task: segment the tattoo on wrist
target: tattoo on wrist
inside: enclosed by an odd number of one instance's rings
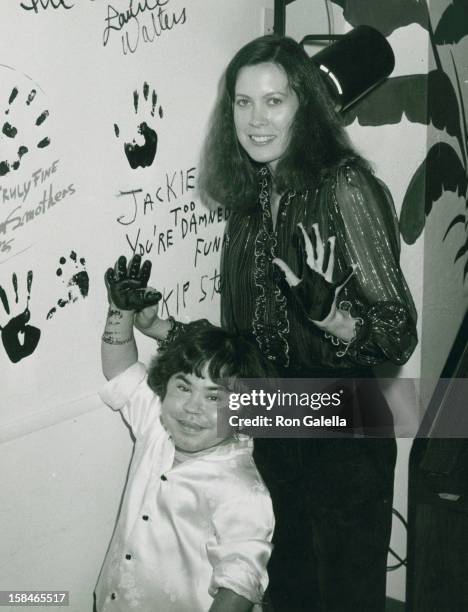
[[[122,319],[122,313],[120,310],[110,307],[108,313],[108,318],[114,317],[120,319]]]
[[[107,344],[114,345],[122,345],[127,344],[133,341],[134,339],[133,335],[130,337],[126,339],[119,338],[115,335],[106,331],[102,336],[102,341]]]

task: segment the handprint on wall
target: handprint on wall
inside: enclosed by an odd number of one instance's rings
[[[156,131],[150,124],[154,125],[154,121],[150,118],[155,118],[156,109],[160,119],[163,119],[163,110],[161,106],[157,104],[157,95],[154,89],[152,90],[151,97],[149,96],[150,88],[146,81],[143,86],[143,98],[145,102],[145,109],[148,115],[148,122],[142,121],[137,127],[138,133],[143,137],[144,141],[142,145],[137,144],[135,138],[131,143],[127,142],[124,143],[124,151],[131,169],[135,169],[139,167],[144,168],[152,165],[156,155],[158,143],[158,135]],[[135,113],[137,115],[140,105],[140,114],[142,111],[140,104],[140,94],[136,89],[133,93],[133,102]],[[114,130],[116,137],[120,138],[120,130],[117,124],[114,124]]]
[[[55,273],[63,282],[66,295],[58,300],[56,306],[52,307],[49,311],[46,318],[51,319],[57,311],[57,306],[63,308],[69,304],[77,302],[79,299],[87,297],[89,290],[89,277],[85,266],[87,261],[82,257],[79,259],[75,251],[71,251],[68,259],[62,256],[59,261],[60,265]]]
[[[10,93],[4,114],[7,116],[1,126],[0,139],[4,141],[3,145],[7,143],[14,144],[14,153],[9,157],[0,159],[0,177],[19,169],[22,158],[33,148],[43,149],[50,144],[50,137],[42,135],[40,126],[44,123],[49,115],[49,110],[38,111],[35,104],[37,90],[33,87],[27,95],[22,95],[15,85]],[[36,137],[30,131],[38,129]],[[6,146],[1,146],[3,151]]]
[[[28,271],[26,282],[27,290],[26,307],[21,313],[11,318],[4,326],[0,326],[1,337],[4,348],[10,360],[14,363],[16,363],[32,354],[40,341],[41,331],[36,327],[28,324],[30,320],[31,316],[29,305],[33,275],[33,271]],[[6,314],[10,316],[10,304],[6,292],[0,284],[0,299]],[[19,304],[18,287],[18,281],[16,273],[12,273],[12,282],[15,298],[15,304]]]

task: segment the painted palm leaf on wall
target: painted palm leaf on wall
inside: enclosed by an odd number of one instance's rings
[[[426,217],[430,214],[433,204],[439,200],[443,193],[447,191],[454,192],[459,196],[466,197],[467,185],[467,172],[458,155],[452,147],[446,143],[440,142],[433,145],[429,150],[425,159],[417,169],[410,182],[405,195],[400,216],[400,233],[407,244],[413,244],[421,233],[424,227]],[[450,229],[455,225],[452,220],[450,224]],[[463,224],[466,218],[462,214]],[[449,234],[447,230],[443,239]]]
[[[458,43],[462,38],[468,34],[468,2],[465,0],[454,0],[452,4],[446,9],[439,22],[435,31],[433,39],[436,45],[453,44]]]
[[[434,32],[431,25],[426,3],[422,0],[331,0],[342,7],[345,19],[353,26],[364,24],[374,27],[387,36],[398,28],[417,22],[428,31],[437,68],[426,74],[418,74],[391,78],[361,101],[346,112],[345,120],[348,125],[357,120],[362,126],[379,126],[398,123],[405,114],[409,121],[430,125],[456,138],[458,143],[457,150],[448,143],[440,142],[433,145],[411,179],[403,201],[400,218],[400,230],[403,240],[408,244],[413,244],[422,233],[427,216],[444,192],[451,191],[467,199],[468,173],[467,151],[468,135],[464,103],[456,64],[451,54],[456,88],[444,70],[438,52],[437,45],[455,44],[468,34],[468,0],[456,0],[446,8]],[[444,240],[455,226],[462,224],[466,231],[468,223],[467,207],[464,212],[450,221],[444,236]],[[468,252],[468,238],[456,254],[455,262]],[[468,274],[468,260],[464,268],[464,280]],[[427,105],[421,104],[421,100],[427,100]]]
[[[426,74],[408,75],[390,78],[361,101],[350,108],[345,114],[345,121],[348,126],[357,119],[360,125],[367,126],[374,126],[400,123],[404,113],[410,122],[430,124],[440,130],[447,130],[448,134],[456,137],[461,144],[462,135],[459,118],[459,107],[456,95],[449,77],[442,70],[434,70]],[[420,103],[427,99],[427,105]]]
[[[343,10],[343,15],[347,22],[354,27],[361,25],[368,25],[378,30],[386,37],[390,35],[394,30],[411,24],[416,23],[427,29],[428,19],[428,14],[425,0],[333,0],[331,1],[340,6]]]

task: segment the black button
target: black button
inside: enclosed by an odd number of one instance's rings
[[[167,481],[167,477],[163,474],[162,476],[161,474],[161,480],[163,481]]]
[[[126,554],[125,557],[128,561],[129,560],[133,557],[129,554]]]
[[[148,521],[149,520],[149,516],[147,515],[143,515],[142,518],[144,521]]]
[[[114,600],[116,599],[116,594],[114,593],[111,594],[111,599]]]

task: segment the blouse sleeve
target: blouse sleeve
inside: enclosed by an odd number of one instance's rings
[[[207,554],[213,570],[209,591],[214,598],[219,588],[230,589],[253,603],[261,603],[265,591],[268,583],[267,566],[272,550],[271,542],[274,526],[274,517],[270,497],[266,492],[228,500],[217,509],[213,517],[213,524],[217,542],[207,545]]]
[[[149,429],[159,422],[160,410],[160,399],[150,388],[147,383],[147,371],[144,363],[136,362],[120,374],[106,382],[99,394],[103,401],[114,410],[119,410],[122,416],[131,429],[134,436],[138,439],[144,436]]]
[[[339,268],[343,269],[351,264],[356,264],[355,275],[339,297],[339,306],[350,310],[352,315],[361,321],[355,339],[347,348],[346,355],[356,363],[372,367],[387,360],[399,365],[406,363],[417,343],[416,320],[417,316],[413,301],[399,264],[399,243],[397,218],[392,199],[387,187],[366,170],[347,165],[339,168],[334,179],[329,181],[325,190],[326,206],[320,208],[328,210],[329,235],[336,235],[336,256]]]

